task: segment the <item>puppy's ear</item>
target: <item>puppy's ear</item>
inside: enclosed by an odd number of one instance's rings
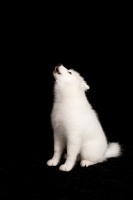
[[[85,81],[82,81],[81,86],[82,87],[84,91],[86,91],[90,88]]]

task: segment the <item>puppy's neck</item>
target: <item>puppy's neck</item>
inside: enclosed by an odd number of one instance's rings
[[[67,83],[69,84],[63,84],[63,83],[61,84],[57,82],[56,82],[54,86],[54,99],[56,103],[56,101],[59,102],[76,102],[82,99],[86,98],[85,93],[80,86],[77,85],[76,88],[74,85]]]

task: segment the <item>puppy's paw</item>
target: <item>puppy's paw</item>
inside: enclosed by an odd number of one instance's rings
[[[70,165],[64,164],[60,166],[59,170],[64,171],[70,171],[72,168]]]
[[[49,166],[55,166],[59,163],[55,160],[51,159],[49,160],[48,160],[46,164]]]
[[[81,167],[87,167],[94,164],[95,163],[93,163],[90,161],[86,160],[82,160],[80,163]]]

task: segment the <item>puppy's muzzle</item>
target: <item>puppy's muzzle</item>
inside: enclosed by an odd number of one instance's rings
[[[55,71],[54,69],[55,73],[60,74],[61,74],[59,69],[62,64],[59,63],[55,68]]]

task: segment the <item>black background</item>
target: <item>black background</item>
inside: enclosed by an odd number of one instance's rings
[[[71,11],[72,17],[68,22],[68,12],[65,17],[64,10],[62,12],[43,14],[46,12],[30,12],[18,14],[11,14],[12,17],[7,17],[2,39],[4,43],[2,47],[3,67],[2,80],[2,102],[1,106],[4,111],[2,114],[1,149],[1,161],[0,165],[1,179],[1,199],[22,199],[27,197],[41,199],[48,198],[47,195],[51,198],[60,199],[74,199],[78,196],[81,199],[110,199],[131,197],[133,184],[131,183],[132,171],[132,158],[133,154],[131,138],[132,134],[130,127],[131,127],[131,65],[130,61],[131,57],[130,47],[131,45],[131,33],[129,20],[123,15],[109,12],[89,15],[88,11],[84,11],[84,16],[79,14],[76,18]],[[53,88],[54,80],[52,72],[57,63],[62,63],[65,67],[75,69],[83,76],[90,87],[86,94],[88,99],[99,115],[99,119],[104,129],[109,141],[119,142],[122,146],[123,154],[120,158],[113,158],[104,163],[93,166],[85,169],[80,167],[78,163],[72,171],[68,173],[60,172],[57,167],[46,167],[46,161],[53,155],[53,138],[50,117],[53,101]],[[58,18],[54,20],[54,16],[58,13]]]

